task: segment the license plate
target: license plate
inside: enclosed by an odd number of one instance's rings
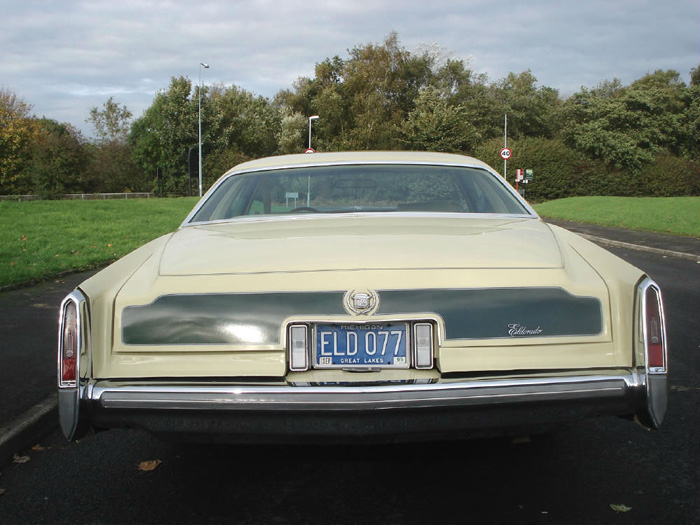
[[[315,355],[315,368],[408,368],[409,364],[407,354],[408,343],[407,338],[408,331],[405,323],[357,324],[322,324],[316,326]]]

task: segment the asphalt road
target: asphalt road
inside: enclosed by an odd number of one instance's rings
[[[97,434],[77,443],[66,443],[57,431],[41,442],[40,447],[23,453],[30,461],[8,465],[0,474],[0,523],[229,523],[244,524],[327,523],[400,524],[450,523],[700,524],[700,321],[697,314],[700,301],[700,263],[623,249],[611,250],[648,272],[662,286],[667,314],[670,349],[671,390],[666,422],[660,432],[647,431],[630,421],[610,417],[586,421],[543,440],[521,443],[493,440],[372,447],[188,447],[166,444],[140,431],[114,430]],[[160,461],[153,471],[143,471],[138,468],[145,461]]]
[[[0,425],[28,409],[56,390],[56,352],[57,326],[60,302],[77,285],[95,271],[69,275],[32,286],[1,292],[0,298]]]

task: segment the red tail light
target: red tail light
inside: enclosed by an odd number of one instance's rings
[[[645,304],[644,309],[644,332],[647,357],[647,369],[653,373],[666,373],[666,347],[664,323],[660,291],[654,286],[649,286],[646,290],[644,300]]]

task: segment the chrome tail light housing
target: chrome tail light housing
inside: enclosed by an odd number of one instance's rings
[[[640,416],[641,422],[651,428],[659,428],[663,421],[666,410],[668,394],[667,376],[668,372],[668,351],[663,303],[660,287],[650,279],[646,278],[640,284],[638,290],[637,306],[639,327],[639,336],[643,349],[645,389],[646,393],[646,409]]]
[[[67,296],[61,304],[59,318],[57,371],[59,418],[62,431],[69,440],[74,438],[78,429],[80,393],[80,380],[81,360],[85,357],[87,346],[88,309],[86,298],[77,290]]]

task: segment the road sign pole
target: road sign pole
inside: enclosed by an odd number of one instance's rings
[[[507,112],[504,116],[504,150],[507,149]],[[507,182],[507,160],[508,159],[504,158],[504,178]]]

